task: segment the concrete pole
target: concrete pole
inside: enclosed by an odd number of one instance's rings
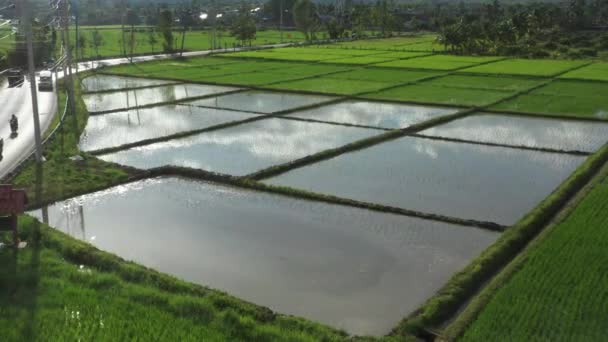
[[[68,0],[62,0],[62,17],[61,24],[63,25],[64,33],[64,41],[66,56],[66,61],[68,74],[64,74],[64,81],[67,87],[69,100],[70,111],[74,118],[76,117],[76,113],[74,93],[74,87],[72,69],[72,59],[70,42],[69,25],[69,4]]]
[[[32,103],[32,107],[34,123],[34,131],[36,148],[35,157],[37,162],[42,162],[41,130],[40,127],[37,91],[36,77],[34,59],[33,41],[32,22],[30,14],[30,9],[27,0],[22,0],[22,6],[24,22],[26,28],[27,44],[28,66]]]
[[[280,43],[283,43],[283,28],[282,30],[283,24],[283,1],[285,0],[280,0],[280,22],[279,26],[280,36]]]

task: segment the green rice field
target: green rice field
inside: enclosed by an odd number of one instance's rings
[[[469,341],[509,340],[514,341],[536,340],[555,341],[597,341],[605,339],[608,333],[606,322],[606,310],[608,306],[608,274],[605,269],[608,259],[606,248],[608,241],[608,184],[605,180],[598,184],[564,222],[555,227],[543,242],[530,251],[523,265],[506,284],[501,287],[466,332],[462,340]]]
[[[122,55],[121,43],[123,34],[119,25],[110,27],[104,26],[96,27],[85,26],[80,29],[79,35],[84,37],[88,43],[83,52],[84,58],[91,58],[96,57],[97,53],[94,48],[90,47],[94,30],[97,29],[103,38],[103,44],[99,47],[98,52],[100,57],[114,57]],[[158,34],[154,32],[157,42],[152,46],[149,42],[150,33],[151,28],[141,27],[136,27],[135,40],[133,54],[139,54],[162,53],[162,37]],[[184,49],[188,51],[207,50],[211,48],[211,38],[208,31],[187,31]],[[257,31],[256,39],[252,41],[252,45],[263,45],[280,43],[280,32],[276,30]],[[236,44],[241,44],[227,32],[220,32],[218,35],[218,44],[222,47],[232,48]],[[283,36],[283,42],[298,42],[303,41],[303,36],[300,32],[294,31],[284,31]],[[175,30],[173,34],[175,41],[175,48],[181,47],[181,30]],[[127,49],[127,53],[131,53],[130,40],[131,34],[128,27],[124,33]],[[71,41],[73,44],[76,38],[76,34],[73,29],[70,33]]]
[[[200,339],[272,341],[345,340],[353,335],[355,340],[407,340],[414,334],[425,336],[459,315],[459,310],[539,233],[547,233],[544,242],[527,250],[525,262],[493,296],[461,337],[466,341],[600,340],[607,335],[608,290],[606,242],[608,238],[608,180],[603,179],[566,219],[546,232],[542,231],[608,159],[608,69],[605,64],[581,60],[543,60],[443,54],[433,34],[236,52],[193,58],[180,58],[102,68],[85,80],[87,92],[79,103],[91,113],[78,146],[86,157],[128,167],[129,172],[202,181],[210,188],[222,185],[217,199],[193,201],[188,204],[223,203],[229,195],[242,200],[243,193],[276,197],[276,203],[293,200],[289,208],[347,208],[368,218],[378,215],[420,220],[421,232],[428,232],[429,222],[451,226],[434,235],[444,245],[406,249],[414,238],[408,235],[393,239],[392,232],[421,235],[412,226],[400,225],[393,232],[378,226],[364,233],[397,244],[395,254],[377,250],[377,264],[367,260],[372,243],[357,235],[347,239],[336,233],[336,245],[327,245],[312,263],[308,254],[285,247],[279,252],[254,247],[283,240],[261,223],[264,238],[241,251],[228,248],[235,260],[211,278],[221,278],[223,274],[258,275],[261,280],[253,286],[233,280],[213,286],[254,304],[209,289],[203,297],[154,289],[154,277],[146,273],[146,282],[132,284],[110,269],[96,273],[78,289],[70,282],[65,287],[87,314],[79,334],[56,328],[61,309],[51,286],[66,277],[79,283],[83,277],[70,261],[67,265],[61,250],[43,249],[43,264],[55,272],[43,271],[41,287],[47,294],[43,315],[32,321],[53,337],[98,337],[94,303],[109,297],[109,313],[122,304],[154,325],[163,319]],[[278,270],[297,279],[300,268],[332,275],[319,281],[306,274],[293,284],[302,285],[302,292],[285,292],[295,296],[285,302],[300,310],[296,294],[330,293],[354,285],[350,294],[358,300],[326,301],[335,313],[323,318],[318,307],[304,311],[286,311],[267,302],[267,288],[281,288],[282,283],[264,284]],[[411,271],[422,278],[436,271],[420,288],[399,278],[394,288],[375,288],[413,268],[401,261],[418,260],[420,253],[429,256]],[[209,222],[222,241],[241,241],[241,234],[255,234],[213,225],[234,215],[229,205],[226,216]],[[27,317],[27,312],[5,298],[7,309],[0,308],[0,328],[9,328],[12,316]],[[345,303],[356,305],[386,325],[372,329],[369,318],[344,317]],[[253,272],[233,272],[229,266],[247,264],[266,254],[282,266],[249,267]],[[305,231],[312,223],[305,218],[292,245],[319,244],[319,229],[308,236]],[[468,246],[479,248],[472,257],[452,257],[444,246]],[[123,331],[140,336],[166,336],[165,328],[147,331],[138,324]],[[282,209],[260,215],[262,197],[255,197],[248,212],[272,220]],[[396,302],[398,314],[385,318],[370,311],[377,304],[382,314]],[[297,214],[296,210],[276,224],[281,235]],[[336,254],[337,270],[352,271],[348,279],[326,267]],[[192,38],[193,50],[204,45],[201,32],[190,32]],[[484,243],[465,239],[459,230],[482,235]],[[131,319],[119,313],[106,324],[119,330],[118,321]],[[353,260],[333,246],[353,245]],[[260,305],[301,318],[268,314]],[[388,290],[404,291],[401,298],[387,298]],[[258,40],[272,40],[277,32],[267,31]],[[108,87],[110,82],[124,82],[125,88]],[[168,85],[145,78],[177,81]],[[247,297],[254,286],[262,295]],[[234,292],[224,284],[236,284],[240,292]],[[375,290],[369,302],[357,302]],[[192,282],[206,284],[209,278],[197,278]],[[153,304],[148,312],[143,309],[148,300]],[[336,215],[340,223],[349,215]],[[211,260],[209,270],[219,271]],[[204,321],[191,322],[193,314]],[[121,340],[132,335],[111,336]]]
[[[601,81],[608,81],[608,63],[604,63],[598,62],[599,63],[594,63],[573,71],[568,72],[560,76],[561,78],[572,79],[592,80]]]
[[[497,74],[507,74],[533,76],[553,76],[567,71],[573,68],[581,66],[588,62],[582,61],[543,60],[542,60],[508,59],[499,62],[473,67],[463,70],[463,72]]]

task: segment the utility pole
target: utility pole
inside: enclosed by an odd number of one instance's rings
[[[28,64],[28,69],[32,102],[32,106],[34,125],[35,144],[36,144],[35,158],[38,163],[42,161],[41,131],[40,126],[36,79],[35,67],[34,60],[33,39],[31,10],[27,0],[21,0],[21,9],[26,31],[27,46]]]
[[[61,18],[60,23],[63,28],[63,35],[65,54],[66,52],[67,75],[64,71],[64,80],[67,87],[68,93],[68,99],[70,111],[74,118],[76,118],[76,112],[74,94],[74,87],[72,75],[72,60],[70,43],[69,28],[69,4],[68,0],[60,0],[60,14]]]
[[[283,1],[285,0],[279,0],[280,2],[280,22],[279,26],[280,36],[280,42],[283,43],[283,29],[282,31],[283,23]]]

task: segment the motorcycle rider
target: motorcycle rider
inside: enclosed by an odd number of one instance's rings
[[[14,114],[11,116],[10,123],[12,133],[16,133],[18,129],[18,119],[16,115]]]

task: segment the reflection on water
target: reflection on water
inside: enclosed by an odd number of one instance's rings
[[[182,84],[178,85],[170,85],[151,88],[110,93],[90,94],[83,95],[83,99],[89,111],[94,112],[106,111],[119,109],[130,108],[157,103],[161,103],[202,96],[225,92],[237,89],[236,88],[220,86],[206,85]]]
[[[157,179],[123,186],[59,203],[49,208],[50,224],[102,249],[184,279],[226,291],[231,294],[286,314],[292,314],[323,322],[356,334],[385,334],[402,318],[410,313],[437,290],[452,275],[497,238],[495,233],[437,222],[294,199],[211,184],[174,179]]]
[[[483,114],[468,117],[422,131],[421,134],[436,136],[502,144],[509,145],[566,150],[573,150],[593,152],[599,148],[608,141],[608,123],[581,121],[548,119],[542,118]]]
[[[247,92],[222,96],[190,102],[189,104],[202,106],[240,110],[251,111],[265,113],[270,113],[323,102],[331,100],[331,97],[310,95],[304,95],[285,93],[271,92],[252,91]]]
[[[84,90],[92,92],[98,91],[113,90],[129,88],[142,87],[166,84],[176,82],[163,80],[127,77],[103,75],[93,75],[82,80],[81,84]]]
[[[458,111],[457,109],[451,109],[432,107],[409,105],[404,105],[376,102],[348,101],[342,103],[316,108],[311,110],[299,111],[289,115],[295,117],[341,123],[369,126],[392,129],[403,128],[437,117],[452,114]]]
[[[267,183],[290,186],[332,195],[426,212],[446,215],[467,219],[485,220],[507,225],[512,224],[554,190],[585,158],[577,156],[465,144],[407,137],[378,145],[295,170],[268,180]]]
[[[144,169],[166,165],[183,166],[236,175],[245,175],[273,165],[290,161],[331,148],[338,147],[377,134],[376,130],[271,118],[228,128],[204,133],[191,137],[154,144],[112,154],[101,156],[104,160]]]
[[[111,147],[147,139],[165,136],[180,132],[203,128],[233,121],[238,121],[251,118],[252,115],[239,112],[206,108],[199,108],[190,106],[172,105],[163,106],[144,109],[134,109],[127,111],[90,117],[80,143],[80,149],[87,151]]]

